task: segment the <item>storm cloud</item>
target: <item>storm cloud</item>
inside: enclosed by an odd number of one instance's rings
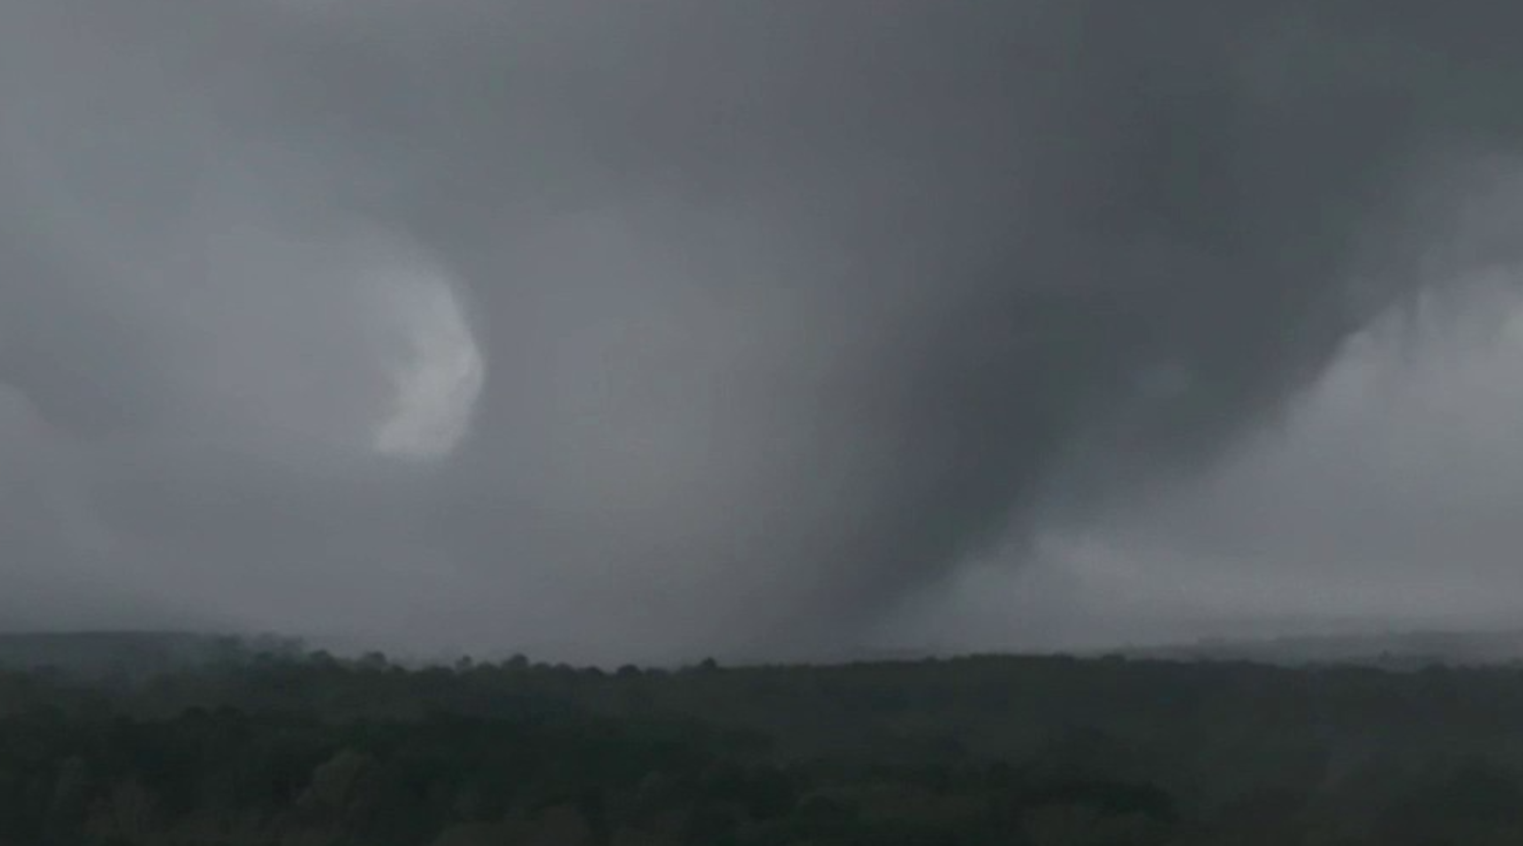
[[[1483,320],[1462,306],[1511,286],[1523,68],[1507,38],[1523,21],[1497,4],[1152,2],[618,2],[14,0],[0,12],[0,518],[6,622],[19,626],[151,624],[265,628],[477,649],[528,648],[589,658],[799,651],[850,641],[991,562],[1017,573],[1055,532],[1097,537],[1114,520],[1205,563],[1228,557],[1211,533],[1234,523],[1199,504],[1317,396],[1372,331],[1386,337],[1424,302],[1451,304],[1438,332],[1469,332]],[[1324,536],[1387,536],[1373,523],[1338,517]],[[1244,522],[1254,538],[1290,531]],[[1152,584],[1181,576],[1161,561]],[[1356,557],[1331,541],[1318,554]]]

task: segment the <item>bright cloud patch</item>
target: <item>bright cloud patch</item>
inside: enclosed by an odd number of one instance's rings
[[[374,448],[381,452],[398,458],[435,459],[448,455],[469,431],[473,411],[483,385],[485,363],[449,282],[437,274],[420,274],[399,280],[393,292],[406,352],[396,376],[396,395],[392,412],[375,433]]]

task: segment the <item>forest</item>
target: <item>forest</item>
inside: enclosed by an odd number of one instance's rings
[[[406,667],[378,653],[348,659],[306,650],[228,650],[212,660],[87,675],[49,667],[14,668],[0,674],[0,846],[483,846],[488,843],[551,846],[957,846],[1420,845],[1523,844],[1523,669],[1428,667],[1404,671],[1353,666],[1289,667],[1154,659],[990,656],[818,666],[725,666],[711,660],[680,668],[583,668],[513,659]]]

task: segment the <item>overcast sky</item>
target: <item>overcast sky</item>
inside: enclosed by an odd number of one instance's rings
[[[176,626],[314,634],[408,650],[511,651],[606,661],[835,652],[866,644],[978,648],[1096,644],[1327,625],[1498,625],[1523,608],[1523,302],[1512,295],[1523,207],[1523,64],[1513,44],[1523,16],[1493,2],[1248,1],[614,0],[8,0],[0,25],[0,627]]]

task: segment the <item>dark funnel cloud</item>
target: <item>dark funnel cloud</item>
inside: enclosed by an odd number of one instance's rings
[[[1475,198],[1515,165],[1523,65],[1509,37],[1523,20],[1502,4],[1371,2],[867,2],[264,0],[11,0],[0,13],[0,482],[4,619],[19,625],[195,624],[286,629],[426,648],[515,649],[606,659],[836,649],[995,550],[1018,566],[1048,526],[1080,524],[1177,479],[1210,471],[1246,437],[1281,419],[1361,329],[1431,289],[1448,298],[1470,272],[1508,258],[1507,226],[1466,216]]]

